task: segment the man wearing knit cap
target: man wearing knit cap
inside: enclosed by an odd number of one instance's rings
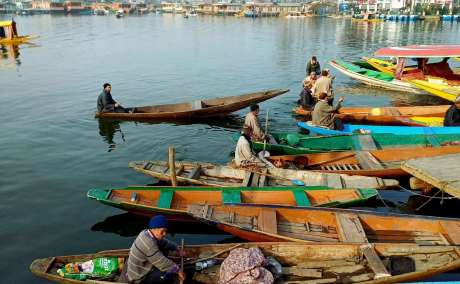
[[[457,96],[454,103],[446,112],[444,119],[444,126],[460,126],[460,96]]]
[[[157,215],[150,220],[149,225],[149,229],[143,230],[136,239],[130,249],[127,268],[127,277],[130,283],[150,284],[151,283],[172,283],[177,282],[177,278],[182,281],[186,279],[184,272],[180,270],[179,266],[171,260],[165,256],[171,251],[178,251],[180,256],[184,254],[175,243],[169,241],[164,238],[167,233],[168,222],[165,216]]]

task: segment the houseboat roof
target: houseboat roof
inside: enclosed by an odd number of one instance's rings
[[[12,26],[13,21],[0,21],[0,27]]]
[[[460,45],[411,45],[407,46],[395,47],[382,48],[376,51],[375,56],[390,57],[419,58],[435,58],[456,57],[460,57]]]

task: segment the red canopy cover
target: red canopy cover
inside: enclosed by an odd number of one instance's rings
[[[407,46],[395,47],[382,48],[376,51],[375,54],[376,56],[389,57],[399,57],[414,58],[445,57],[460,57],[460,45],[411,45]]]

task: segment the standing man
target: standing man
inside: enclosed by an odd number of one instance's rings
[[[111,93],[111,86],[108,82],[103,85],[103,90],[99,96],[97,100],[97,108],[98,112],[109,112],[126,113],[130,112],[129,110],[122,107],[119,103],[114,100],[113,99]]]
[[[460,96],[457,96],[453,105],[449,107],[445,114],[444,121],[444,126],[460,126]]]
[[[332,99],[333,97],[333,90],[332,85],[333,79],[329,76],[329,72],[326,70],[322,70],[321,75],[316,81],[315,83],[314,92],[314,96],[317,100],[321,93],[326,93],[328,97]]]
[[[127,276],[129,283],[142,284],[170,283],[178,280],[185,281],[185,273],[181,271],[178,265],[165,256],[171,251],[178,251],[179,255],[183,256],[184,252],[180,250],[177,245],[169,241],[164,238],[167,233],[168,223],[166,217],[160,215],[156,215],[149,221],[149,229],[143,230],[136,239],[130,249],[127,267]]]
[[[316,57],[317,56],[312,56],[312,58],[307,62],[306,69],[306,76],[307,76],[313,72],[315,72],[315,74],[319,76],[321,74],[321,70],[320,65]]]
[[[246,115],[243,128],[247,128],[248,134],[252,141],[263,141],[265,138],[265,134],[263,130],[260,125],[260,123],[258,119],[258,115],[260,111],[260,107],[256,104],[250,106],[250,112]]]

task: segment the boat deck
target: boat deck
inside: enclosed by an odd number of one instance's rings
[[[417,178],[440,189],[441,190],[455,197],[460,198],[460,154],[451,154],[449,155],[445,155],[433,157],[410,160],[402,165],[402,169]]]

